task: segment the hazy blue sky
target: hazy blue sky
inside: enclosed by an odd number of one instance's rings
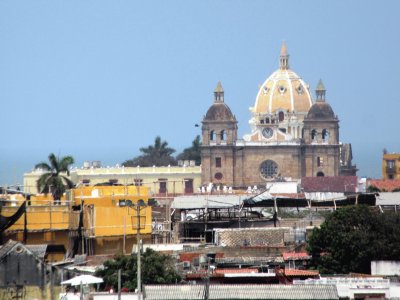
[[[382,148],[386,147],[390,152],[400,152],[399,116],[400,106],[400,1],[215,1],[117,1],[17,1],[0,1],[0,184],[22,182],[22,175],[40,161],[46,160],[49,153],[74,156],[79,166],[86,160],[101,160],[104,165],[113,165],[137,155],[139,147],[151,144],[158,134],[179,151],[188,146],[201,129],[193,126],[199,123],[213,100],[213,90],[218,80],[222,80],[226,102],[239,120],[239,137],[249,132],[249,107],[254,105],[258,87],[278,66],[279,49],[283,40],[287,43],[291,67],[314,89],[320,77],[327,87],[327,99],[340,119],[340,141],[352,143],[354,159],[360,170],[359,176],[381,177]]]

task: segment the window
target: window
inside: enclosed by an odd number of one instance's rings
[[[225,141],[226,139],[226,134],[225,130],[222,130],[220,133],[220,135],[221,141]]]
[[[81,183],[84,185],[89,185],[90,183],[90,179],[82,179]]]
[[[262,178],[267,179],[275,177],[278,173],[278,166],[275,161],[269,160],[265,160],[260,166],[260,174]]]
[[[320,171],[320,172],[317,173],[317,177],[324,177],[324,173]]]
[[[392,169],[395,167],[395,161],[393,160],[387,160],[387,168]]]
[[[317,133],[315,129],[314,128],[311,132],[311,139],[312,141],[316,141],[317,135]]]
[[[303,91],[303,89],[301,85],[299,85],[296,89],[297,93],[300,95],[302,95]]]
[[[223,174],[219,172],[215,173],[214,177],[215,179],[220,180],[223,178]]]
[[[327,129],[323,129],[322,132],[322,138],[324,142],[328,142],[329,140],[329,131]]]
[[[185,184],[185,188],[184,192],[187,194],[192,194],[193,192],[193,179],[184,179]]]
[[[135,178],[134,181],[134,185],[137,186],[142,186],[143,184],[143,179],[139,179]]]
[[[118,184],[118,179],[109,179],[109,183],[112,185],[114,185]]]
[[[213,129],[210,133],[210,140],[213,141],[215,140],[215,132]]]
[[[216,157],[215,160],[215,165],[218,169],[219,168],[222,166],[221,157]]]
[[[167,193],[167,179],[159,179],[159,191],[160,195],[162,193]]]
[[[322,167],[324,164],[324,162],[323,157],[317,157],[317,165],[318,167]]]
[[[284,120],[284,112],[280,111],[278,115],[279,122],[285,121]]]
[[[266,124],[269,124],[270,123],[270,119],[268,118],[266,118],[265,121]]]

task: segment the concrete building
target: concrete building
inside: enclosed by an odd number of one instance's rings
[[[1,222],[0,231],[3,242],[11,239],[33,245],[46,244],[55,249],[59,249],[61,251],[52,255],[51,260],[57,261],[67,257],[72,257],[77,254],[102,254],[131,253],[137,241],[137,234],[139,229],[145,242],[151,242],[153,230],[152,217],[152,208],[149,204],[149,193],[148,188],[135,186],[91,186],[89,187],[82,187],[70,190],[60,203],[55,203],[49,194],[47,198],[43,195],[32,196],[26,201],[22,198],[15,198],[15,200],[3,200],[1,211]],[[141,199],[145,206],[137,208],[137,204]]]
[[[390,153],[385,153],[383,154],[382,165],[382,179],[387,179],[391,180],[396,179],[400,179],[400,153],[394,153],[388,154]]]
[[[93,186],[97,184],[129,185],[142,186],[147,186],[153,195],[164,196],[173,196],[177,194],[190,194],[197,190],[201,185],[201,166],[196,166],[190,162],[181,166],[153,167],[125,167],[121,166],[107,167],[101,167],[98,162],[89,163],[87,161],[81,168],[73,168],[70,172],[70,178],[75,185],[80,186]],[[24,174],[24,192],[35,194],[38,192],[36,184],[37,180],[45,171],[38,169]]]
[[[254,106],[250,108],[251,113],[250,126],[251,132],[242,139],[238,139],[237,132],[238,128],[237,121],[231,110],[225,102],[223,88],[219,82],[214,92],[214,102],[208,110],[202,121],[202,147],[201,151],[202,167],[202,184],[210,183],[223,184],[236,187],[245,187],[256,184],[262,184],[282,178],[299,179],[303,177],[326,176],[355,175],[357,169],[352,163],[351,144],[341,144],[339,137],[339,120],[332,108],[326,100],[326,90],[321,80],[316,89],[316,101],[312,99],[308,86],[289,66],[289,56],[283,43],[279,60],[280,67],[261,85]]]

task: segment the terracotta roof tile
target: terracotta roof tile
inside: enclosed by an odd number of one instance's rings
[[[219,268],[215,269],[214,273],[221,274],[225,274],[246,273],[258,273],[258,269],[249,268],[245,268],[237,269],[239,268],[227,269],[217,269]]]
[[[309,259],[312,257],[306,252],[286,252],[282,254],[284,260],[300,260]]]
[[[283,272],[285,276],[318,276],[319,274],[319,272],[315,270],[307,270],[289,269],[284,269]]]
[[[384,180],[370,179],[368,180],[367,181],[367,187],[369,186],[373,186],[377,188],[383,192],[384,191],[390,192],[394,190],[392,189],[399,188],[400,188],[400,181],[399,179],[391,180]]]
[[[356,192],[358,180],[357,182],[357,176],[333,176],[331,177],[327,176],[322,177],[303,177],[301,181],[302,186],[305,192]]]

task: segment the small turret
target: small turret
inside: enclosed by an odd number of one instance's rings
[[[316,92],[316,101],[321,102],[325,102],[325,98],[326,90],[324,85],[321,79],[320,79],[317,85]]]
[[[282,44],[280,55],[280,69],[286,70],[289,69],[289,54],[287,52],[286,44],[284,41]]]
[[[217,102],[224,102],[224,91],[221,82],[219,81],[214,91],[214,101]]]

